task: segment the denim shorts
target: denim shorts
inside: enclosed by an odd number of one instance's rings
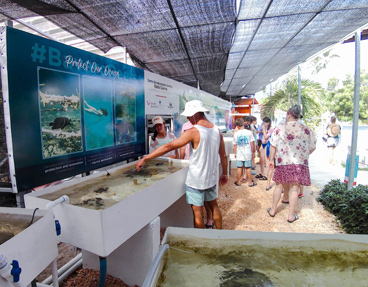
[[[252,167],[252,160],[245,161],[241,161],[237,160],[236,162],[236,166],[239,168],[246,167],[244,168],[248,168]]]
[[[186,185],[186,199],[187,203],[193,205],[198,206],[202,206],[204,205],[204,201],[212,201],[216,199],[218,195],[216,189],[216,185],[213,186],[213,187],[202,190],[197,189],[190,187]]]

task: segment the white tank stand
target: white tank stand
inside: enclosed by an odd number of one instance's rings
[[[175,203],[169,207],[162,213],[160,214],[161,228],[170,226],[175,227],[186,227],[193,228],[193,215],[192,210],[189,204],[187,204],[186,199],[186,195],[184,194],[183,196],[178,199]]]
[[[150,267],[159,249],[160,241],[160,218],[157,217],[110,254],[107,258],[107,274],[117,278],[119,278],[129,285],[136,285],[141,286]],[[99,256],[90,252],[84,250],[82,251],[83,259],[83,268],[87,268],[97,270],[99,270]]]

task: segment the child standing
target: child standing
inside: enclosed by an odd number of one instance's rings
[[[251,173],[252,159],[254,158],[255,150],[255,144],[254,137],[252,131],[248,130],[244,128],[244,120],[239,117],[236,121],[236,125],[239,131],[235,132],[233,137],[234,153],[236,159],[237,159],[236,163],[237,169],[237,180],[234,185],[241,186],[241,182],[243,170],[245,168],[247,176],[248,182],[248,186],[251,187],[257,185],[253,181],[251,177]]]

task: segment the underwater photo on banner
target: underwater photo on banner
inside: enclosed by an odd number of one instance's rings
[[[69,73],[42,68],[38,68],[39,103],[42,137],[42,144],[43,158],[54,157],[78,152],[82,151],[81,122],[80,93],[79,95],[80,85],[80,76],[77,74]]]
[[[82,76],[83,84],[83,99],[84,121],[86,145],[86,151],[99,148],[112,146],[114,145],[113,124],[113,117],[112,108],[113,104],[112,99],[112,86],[113,82],[110,80],[96,77]]]

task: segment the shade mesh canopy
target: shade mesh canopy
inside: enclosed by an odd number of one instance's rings
[[[68,44],[74,41],[64,34],[68,32],[89,43],[105,53],[118,45],[126,48],[136,66],[190,85],[226,99],[253,94],[261,90],[273,79],[277,78],[318,52],[338,42],[359,28],[368,23],[368,0],[241,0],[237,11],[236,0],[62,0],[39,1],[35,0],[0,0],[0,21],[22,19],[29,17],[42,16],[59,28],[49,28],[48,33]]]

